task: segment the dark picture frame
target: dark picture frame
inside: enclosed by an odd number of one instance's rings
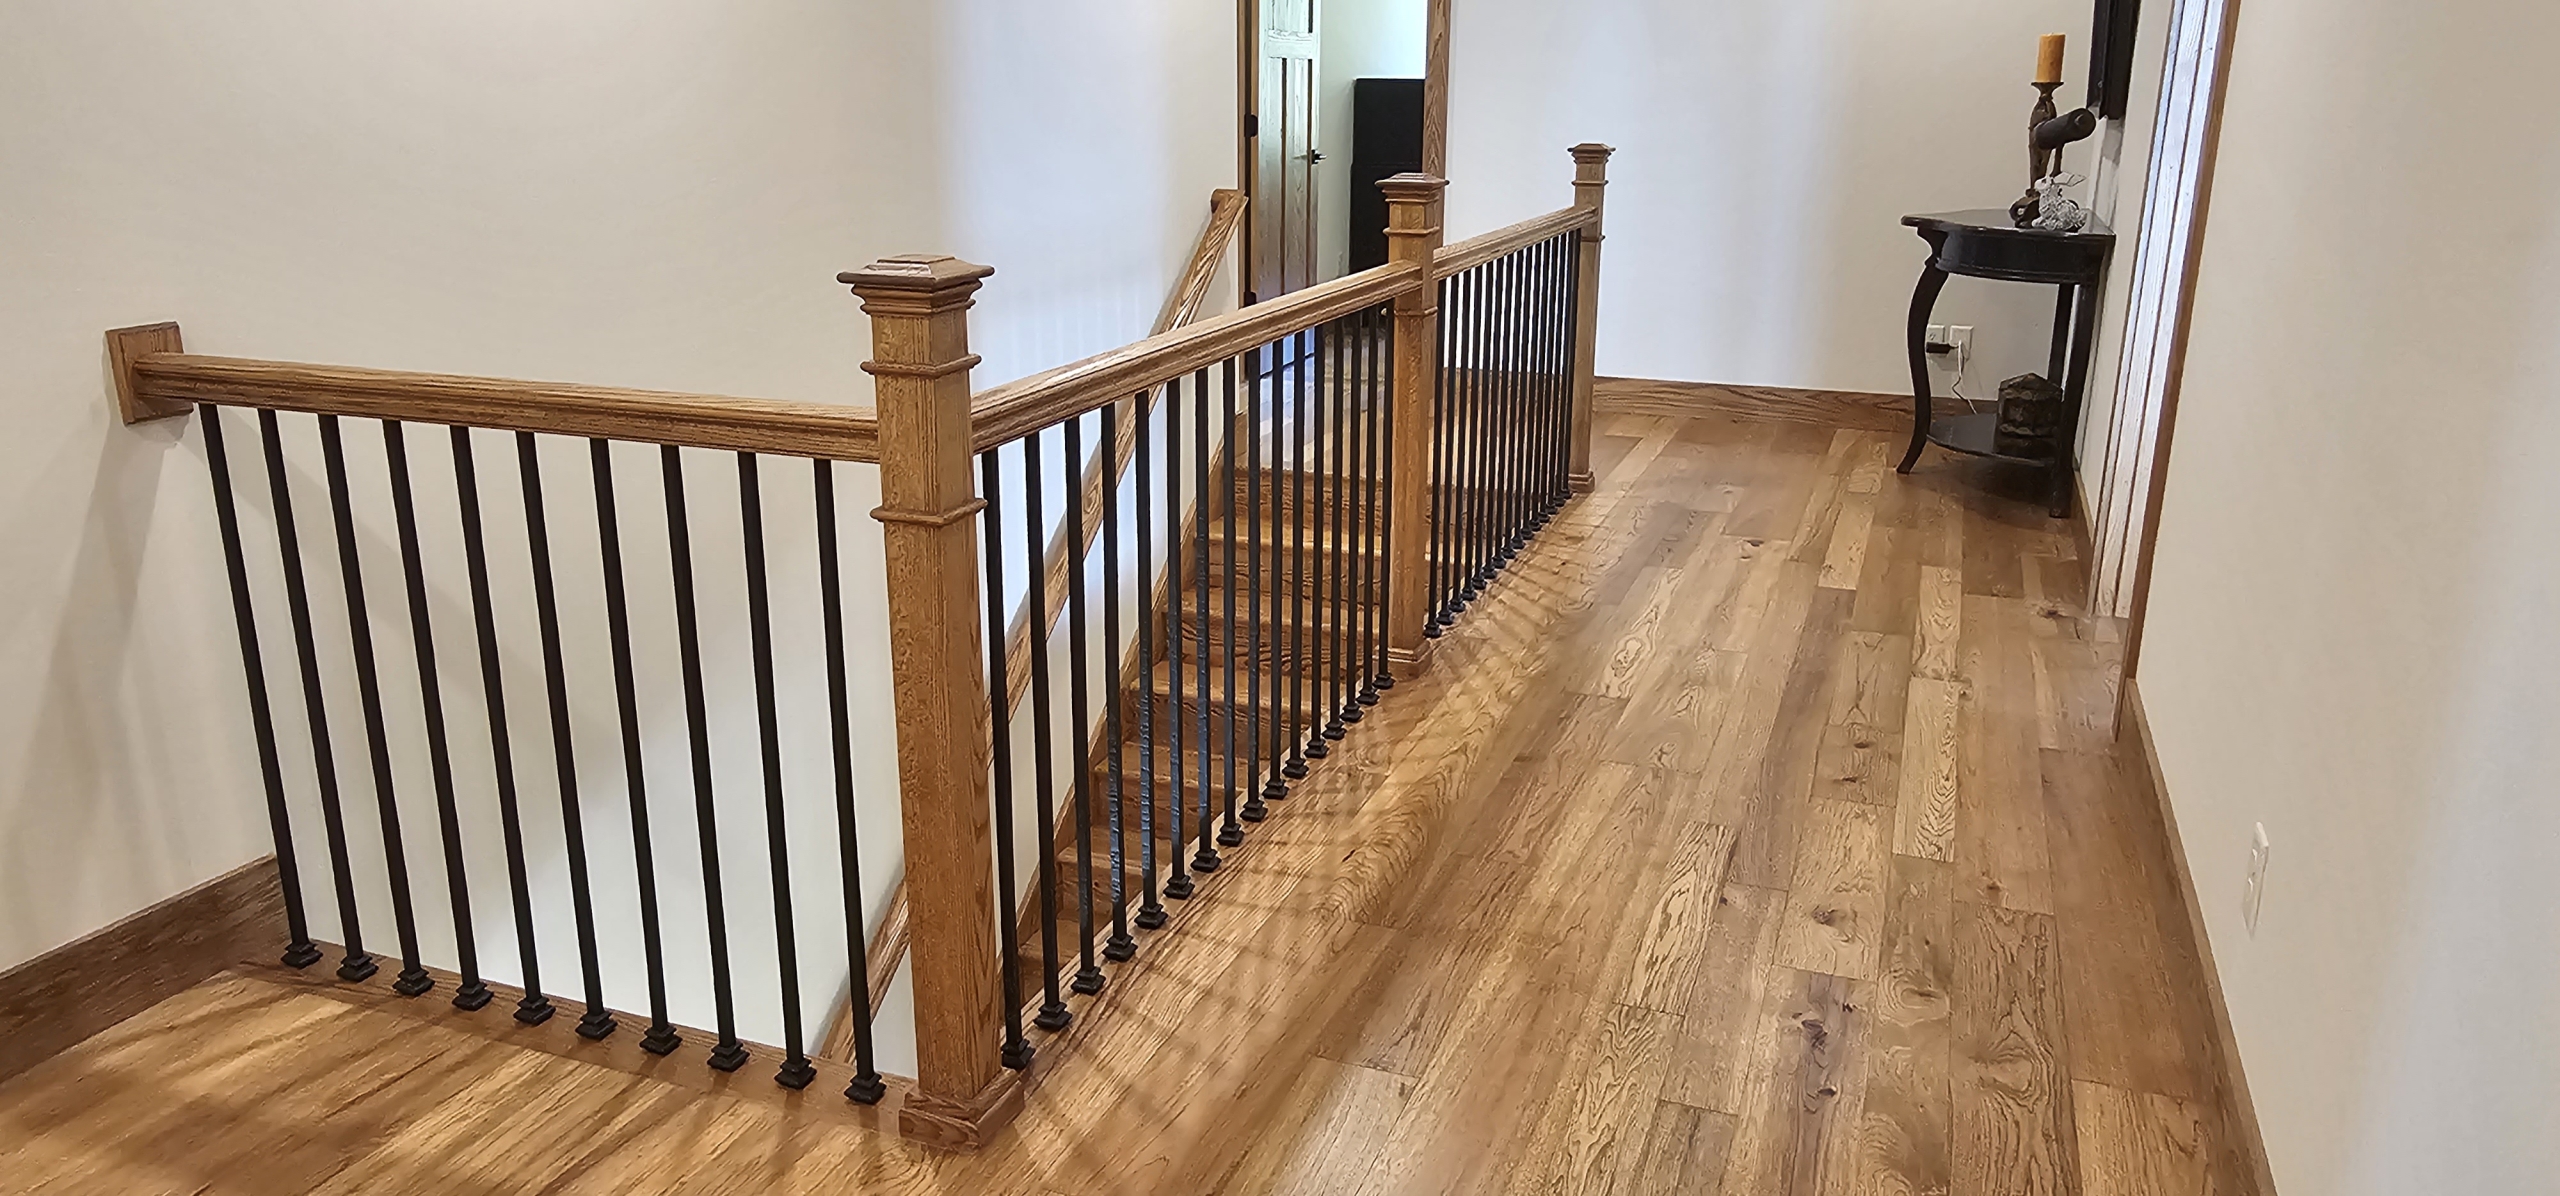
[[[2087,106],[2106,119],[2121,120],[2127,115],[2140,0],[2096,0],[2093,18]]]

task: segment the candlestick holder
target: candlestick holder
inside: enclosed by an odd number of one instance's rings
[[[2037,184],[2060,169],[2061,146],[2047,146],[2039,135],[2040,128],[2060,115],[2052,96],[2063,84],[2061,80],[2033,83],[2039,94],[2027,123],[2030,173],[2025,193],[2009,209],[2014,225],[2021,228],[2029,227],[2040,212],[2040,201]]]

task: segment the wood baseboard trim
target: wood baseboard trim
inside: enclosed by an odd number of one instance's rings
[[[217,974],[233,964],[285,942],[282,900],[274,858],[266,857],[163,901],[0,974],[0,1082],[23,1072],[107,1028]]]
[[[2219,1111],[2223,1141],[2236,1144],[2257,1196],[2278,1196],[2254,1104],[2240,1059],[2218,971],[2201,914],[2201,907],[2152,733],[2135,678],[2125,676],[2120,685],[2118,724],[2120,737],[2131,737],[2142,756],[2189,928],[2204,975],[2214,1038],[2210,1045],[2215,1058],[2216,1103]]]
[[[1911,395],[1612,377],[1600,377],[1594,382],[1594,409],[1610,413],[1690,417],[1705,415],[1818,424],[1828,426],[1908,434],[1911,428]]]

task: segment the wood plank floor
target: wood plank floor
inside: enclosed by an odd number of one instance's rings
[[[1023,1118],[979,1156],[934,1156],[815,1108],[711,1096],[237,972],[187,992],[0,1087],[0,1192],[852,1192],[1101,1194],[1542,1192],[2164,1196],[2244,1192],[2231,1144],[2217,1141],[2201,979],[2140,770],[2116,754],[2109,729],[2117,628],[2081,616],[2070,535],[2037,512],[2033,484],[1933,454],[1914,477],[1895,476],[1892,433],[1633,409],[1599,416],[1595,492],[1571,504],[1447,639],[1429,676],[1400,687],[1064,1035],[1046,1040]]]

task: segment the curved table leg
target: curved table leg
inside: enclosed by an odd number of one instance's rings
[[[1926,338],[1927,324],[1948,275],[1934,264],[1934,253],[1921,274],[1912,299],[1907,332],[1909,361],[1913,384],[1913,431],[1906,454],[1897,467],[1897,473],[1908,474],[1919,459],[1927,443],[1931,420],[1931,399],[1927,359]]]
[[[2065,410],[2056,434],[2051,468],[2049,514],[2059,520],[2070,516],[2076,489],[2074,482],[2077,438],[2090,367],[2099,298],[2095,285],[2066,287],[2073,303],[2067,366],[2064,377]]]

